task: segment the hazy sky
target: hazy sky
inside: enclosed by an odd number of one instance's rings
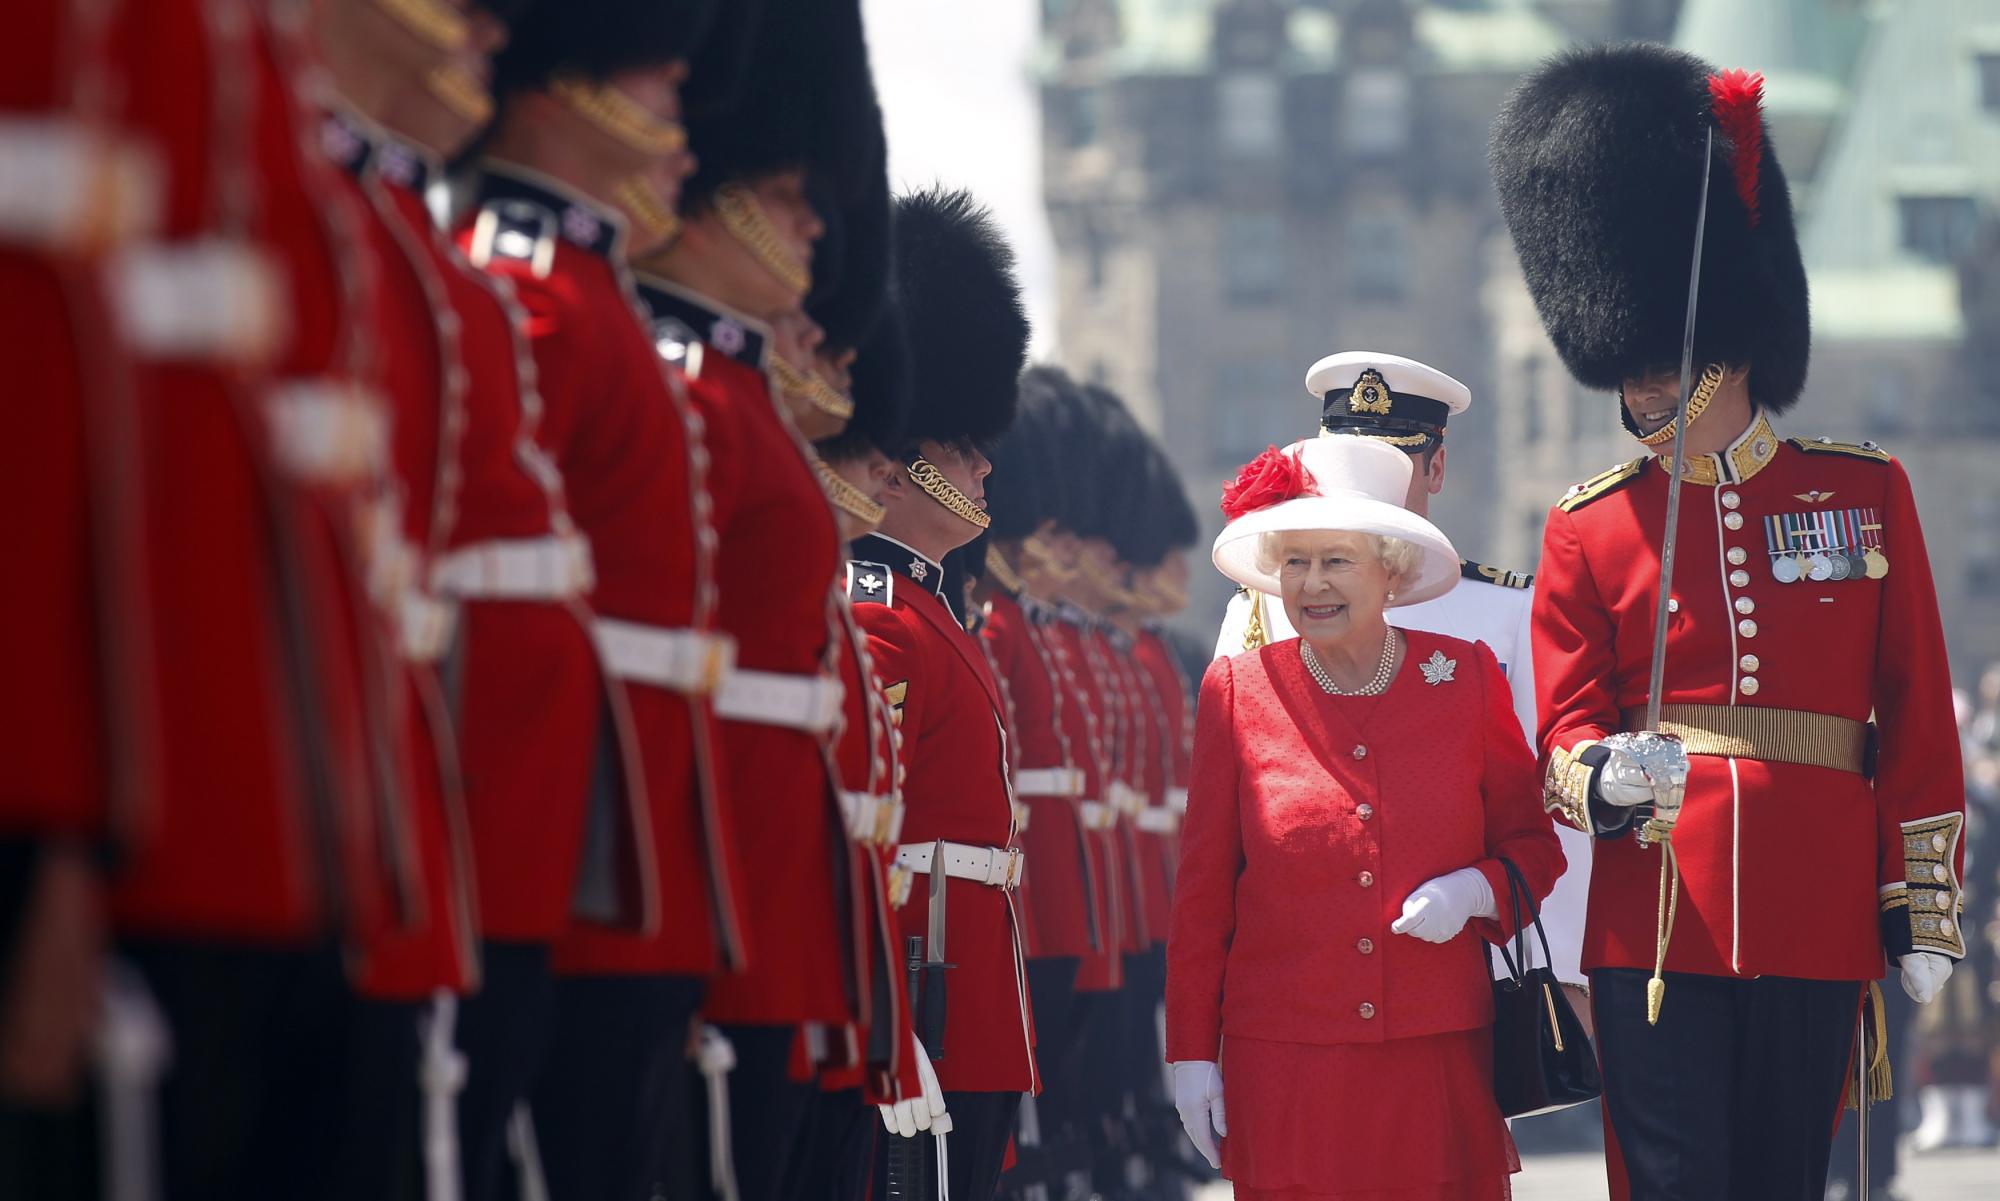
[[[1033,354],[1043,358],[1055,352],[1053,252],[1042,207],[1039,165],[1039,121],[1029,65],[1039,22],[1035,0],[863,0],[874,74],[886,115],[892,184],[900,191],[937,182],[968,189],[990,206],[1006,229],[1018,255],[1034,333]]]

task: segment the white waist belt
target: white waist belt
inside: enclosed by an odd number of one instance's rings
[[[727,719],[777,726],[818,734],[832,729],[841,716],[845,688],[839,680],[822,676],[786,674],[737,668],[730,671],[714,694],[715,713]]]
[[[734,643],[727,635],[690,629],[657,627],[601,616],[593,622],[593,634],[603,663],[614,677],[692,695],[713,693],[733,665]]]
[[[122,330],[135,350],[150,357],[241,360],[259,358],[274,348],[285,332],[285,315],[289,312],[277,268],[262,251],[245,242],[213,238],[198,242],[137,244],[124,251],[111,265],[108,280]]]
[[[141,147],[69,118],[21,118],[0,120],[0,241],[59,250],[99,248],[141,233],[155,223],[160,205],[161,181],[157,160]]]
[[[1080,770],[1067,767],[1026,769],[1016,772],[1013,776],[1016,796],[1035,798],[1069,798],[1078,796],[1083,792],[1084,776]]]
[[[409,589],[398,597],[396,606],[402,655],[415,662],[433,663],[441,659],[449,644],[455,624],[456,609],[448,603]]]
[[[328,379],[301,379],[282,382],[269,392],[266,407],[275,458],[293,479],[319,483],[339,483],[362,479],[383,470],[387,460],[388,420],[384,406],[376,395],[360,385]]]
[[[1169,808],[1161,807],[1148,807],[1137,814],[1134,819],[1136,827],[1139,831],[1160,835],[1169,835],[1177,832],[1180,826],[1180,814]]]
[[[1184,788],[1169,788],[1166,793],[1166,801],[1167,807],[1177,813],[1185,814],[1188,804],[1188,790]]]
[[[1025,861],[1020,850],[947,842],[943,844],[945,858],[944,871],[948,877],[968,880],[1010,891],[1018,885]],[[913,843],[898,848],[896,865],[914,874],[932,873],[935,843]]]
[[[892,844],[899,839],[904,816],[904,806],[893,797],[844,790],[838,795],[850,837],[856,842],[879,846]]]
[[[1110,805],[1096,800],[1085,800],[1079,803],[1079,816],[1081,825],[1086,829],[1103,831],[1116,826],[1118,811]]]
[[[594,582],[589,542],[579,534],[520,539],[493,540],[454,549],[440,558],[433,569],[433,586],[441,593],[463,599],[512,600],[565,600],[587,593]]]
[[[1145,795],[1137,789],[1121,781],[1112,781],[1108,787],[1108,800],[1112,807],[1122,813],[1135,817],[1147,807],[1147,801]]]

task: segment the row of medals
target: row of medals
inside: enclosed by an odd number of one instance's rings
[[[1778,582],[1788,584],[1803,580],[1818,582],[1872,579],[1880,580],[1888,574],[1889,566],[1887,558],[1879,548],[1871,547],[1857,553],[1845,550],[1791,551],[1770,551],[1772,575]]]

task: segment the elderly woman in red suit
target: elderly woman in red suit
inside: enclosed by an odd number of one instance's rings
[[[1245,586],[1279,597],[1300,636],[1212,664],[1201,686],[1189,800],[1168,951],[1167,1042],[1179,1112],[1194,1144],[1235,1183],[1237,1198],[1336,1198],[1342,1201],[1477,1201],[1506,1197],[1518,1159],[1492,1094],[1490,981],[1480,939],[1504,938],[1505,858],[1517,866],[1538,903],[1561,873],[1564,856],[1540,802],[1537,774],[1494,654],[1483,644],[1388,626],[1384,608],[1439,596],[1459,579],[1459,560],[1443,533],[1403,507],[1410,458],[1374,439],[1326,437],[1264,452],[1223,493],[1228,523],[1213,547],[1216,567]]]

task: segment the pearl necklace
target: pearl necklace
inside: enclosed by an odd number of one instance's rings
[[[1396,644],[1394,627],[1386,629],[1381,658],[1377,670],[1372,678],[1358,689],[1346,690],[1337,685],[1320,662],[1310,643],[1304,638],[1300,639],[1301,656],[1309,672],[1324,692],[1334,696],[1371,696],[1381,694],[1392,678]]]

